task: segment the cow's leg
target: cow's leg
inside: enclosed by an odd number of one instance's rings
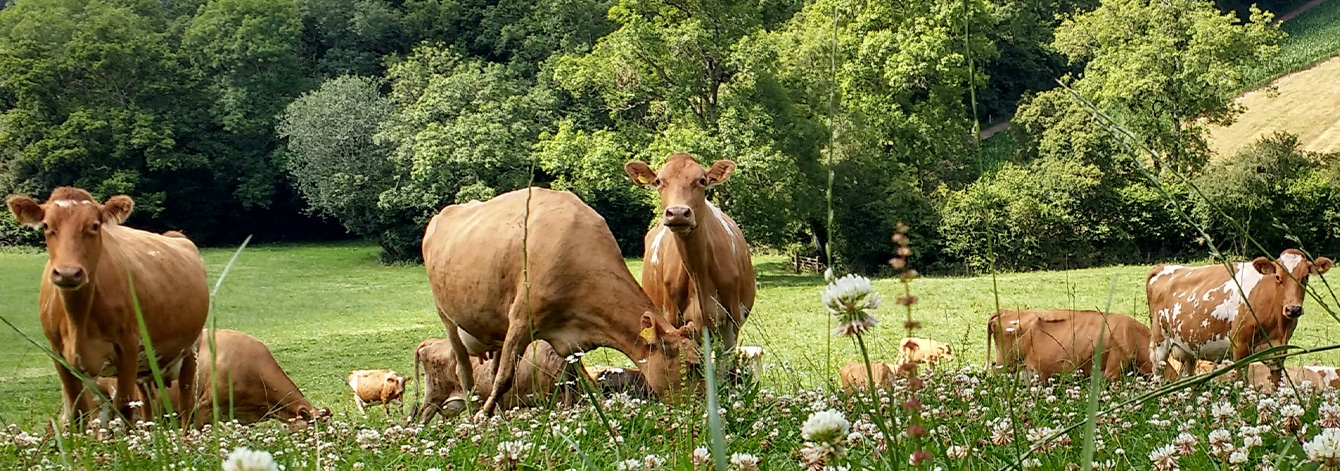
[[[84,393],[85,386],[72,372],[64,367],[59,361],[55,361],[58,376],[61,382],[63,399],[62,403],[61,422],[74,430],[82,421],[85,409],[84,405],[88,400],[88,396],[93,392]]]
[[[457,383],[466,394],[467,398],[474,387],[474,375],[469,354],[459,333],[458,328],[454,323],[447,323],[446,329],[454,357],[456,358],[456,362],[455,373],[457,377]],[[445,315],[440,315],[443,320],[447,319]]]
[[[512,388],[518,362],[525,349],[530,342],[530,334],[526,330],[528,326],[524,319],[516,319],[523,316],[508,316],[513,318],[507,333],[501,350],[496,361],[498,362],[493,380],[493,387],[490,395],[481,409],[481,413],[485,416],[493,415],[497,406],[503,395]]]
[[[137,391],[138,349],[139,342],[123,342],[118,348],[117,369],[117,386],[113,399],[114,406],[119,413],[129,421],[133,421],[133,409],[129,406]],[[135,345],[137,348],[125,348],[124,345]]]
[[[358,410],[363,414],[366,415],[365,407],[365,403],[358,394],[355,390],[355,399]]]
[[[183,429],[193,423],[197,402],[195,379],[197,371],[197,352],[188,349],[183,358],[176,384],[179,395],[179,406],[175,405],[172,407],[180,407],[181,410],[176,411],[180,416],[180,422]],[[163,394],[168,393],[163,390]]]
[[[1191,376],[1195,374],[1195,370],[1198,360],[1198,356],[1193,354],[1182,347],[1173,345],[1169,348],[1171,356],[1181,363],[1178,368],[1169,368],[1168,381],[1173,382],[1178,381],[1183,376]]]

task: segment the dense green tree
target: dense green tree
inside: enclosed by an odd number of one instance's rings
[[[1204,137],[1204,125],[1231,123],[1241,110],[1231,102],[1242,85],[1241,65],[1259,60],[1277,50],[1278,29],[1270,24],[1271,14],[1254,9],[1249,22],[1242,24],[1234,13],[1221,13],[1210,0],[1104,0],[1097,9],[1066,19],[1056,31],[1054,46],[1072,60],[1086,63],[1082,75],[1072,79],[1073,86],[1101,108],[1119,116],[1150,147],[1162,153],[1173,170],[1195,173],[1203,166],[1209,153]],[[1163,163],[1154,161],[1156,169]]]
[[[375,135],[394,110],[393,103],[379,92],[380,80],[365,77],[343,76],[325,82],[317,89],[302,96],[288,105],[277,127],[278,136],[288,142],[284,162],[292,182],[312,212],[337,219],[352,233],[365,237],[376,239],[385,225],[385,219],[392,214],[378,208],[379,196],[393,185],[389,149],[373,141]]]
[[[413,42],[405,30],[403,12],[392,2],[381,0],[298,0],[297,6],[301,12],[302,26],[301,50],[305,75],[309,77],[323,78],[349,74],[373,77],[382,75],[384,71],[382,60],[387,55],[406,51]]]

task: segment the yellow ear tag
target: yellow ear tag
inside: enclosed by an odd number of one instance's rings
[[[650,179],[649,179],[644,175],[637,175],[636,179],[639,185],[645,185],[649,183],[650,183]]]
[[[640,333],[640,337],[647,342],[651,343],[655,341],[655,335],[652,327],[648,327],[643,329]]]

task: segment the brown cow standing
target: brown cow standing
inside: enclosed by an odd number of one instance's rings
[[[1186,366],[1201,358],[1217,362],[1223,359],[1241,360],[1259,347],[1287,345],[1303,311],[1305,287],[1310,274],[1323,274],[1331,268],[1332,260],[1322,257],[1311,263],[1301,251],[1288,248],[1273,262],[1261,256],[1251,262],[1231,264],[1233,274],[1223,265],[1195,267],[1159,266],[1150,271],[1147,281],[1147,292],[1152,330],[1151,346],[1154,363],[1164,370],[1168,380],[1177,380],[1183,372],[1163,366],[1170,355]],[[1272,382],[1277,382],[1279,378],[1277,370],[1272,376]]]
[[[865,363],[861,362],[850,362],[839,369],[841,385],[847,392],[868,389],[871,383]],[[876,388],[886,389],[892,386],[895,376],[892,367],[885,363],[871,362],[870,371],[876,379],[873,383]]]
[[[439,412],[446,418],[454,417],[466,408],[467,394],[456,379],[458,361],[449,339],[425,339],[415,349],[415,378],[420,378],[420,364],[427,378],[421,381],[425,391],[420,409],[411,412],[411,417],[420,417],[421,422],[427,424]],[[536,406],[544,404],[556,391],[565,362],[547,341],[535,341],[527,349],[526,354],[518,363],[513,387],[499,402],[501,408],[510,409],[522,406]],[[469,356],[469,361],[473,372],[474,384],[471,394],[483,396],[492,391],[493,373],[492,364],[476,356]]]
[[[174,380],[195,377],[197,341],[208,313],[209,295],[204,264],[194,243],[183,237],[169,237],[121,226],[133,209],[133,199],[123,195],[114,196],[99,205],[86,190],[69,187],[56,188],[42,205],[25,196],[10,197],[6,204],[19,222],[44,231],[49,258],[42,277],[39,300],[42,327],[51,346],[76,372],[89,377],[117,377],[115,407],[124,417],[131,417],[130,403],[136,382],[151,375],[135,310],[136,301],[146,324],[158,367],[167,382],[176,382],[181,397],[194,398],[193,382]],[[63,392],[62,423],[73,424],[95,408],[89,395],[83,395],[85,384],[57,361],[56,365]],[[183,406],[194,408],[194,399]]]
[[[473,342],[489,350],[499,350],[492,392],[480,412],[491,416],[502,397],[512,387],[520,355],[533,340],[547,340],[561,357],[600,347],[613,347],[640,365],[653,391],[663,398],[680,386],[682,351],[691,362],[698,346],[691,339],[692,323],[676,330],[662,315],[633,278],[604,219],[572,193],[536,188],[511,191],[484,203],[476,201],[444,207],[429,223],[421,247],[435,302],[458,359],[470,354],[457,328],[474,338]],[[473,390],[473,374],[464,362],[458,362],[457,375],[463,389]],[[578,363],[565,366],[563,381],[576,379]],[[571,404],[576,394],[564,394],[564,403]]]
[[[1103,328],[1103,313],[1096,311],[1062,310],[1001,310],[991,316],[988,322],[988,356],[993,345],[997,351],[992,365],[1013,372],[1022,364],[1045,381],[1055,375],[1078,371],[1082,375],[1087,376],[1093,368],[1093,358],[1100,332]],[[1108,313],[1103,340],[1104,354],[1100,359],[1105,377],[1110,381],[1120,378],[1125,371],[1134,370],[1144,375],[1152,374],[1153,368],[1148,347],[1150,333],[1148,328],[1133,318],[1124,314]]]
[[[211,349],[209,342],[209,330],[203,331],[197,363],[196,376],[197,406],[194,412],[193,425],[200,427],[213,421],[214,409],[218,407],[221,418],[247,424],[276,419],[287,424],[291,431],[305,429],[311,422],[330,417],[329,408],[315,408],[284,371],[265,344],[250,335],[233,330],[217,329],[214,335],[215,348]],[[146,408],[158,410],[161,399],[154,397],[146,400],[142,382],[139,395]],[[168,389],[169,398],[175,409],[185,410],[177,389]],[[114,384],[104,378],[97,382],[105,394],[114,389]],[[218,365],[216,377],[214,365]]]
[[[719,160],[706,170],[688,153],[674,153],[660,170],[654,171],[645,162],[633,161],[625,164],[625,171],[637,185],[657,189],[664,212],[658,223],[645,236],[644,262],[642,274],[642,285],[655,304],[671,314],[671,320],[677,327],[688,322],[709,328],[719,338],[725,352],[731,352],[736,345],[739,331],[754,306],[756,280],[748,245],[740,229],[733,220],[706,199],[706,189],[728,180],[736,165],[731,160]]]
[[[379,370],[354,370],[348,377],[348,384],[353,392],[356,404],[360,412],[365,412],[365,405],[381,403],[388,414],[390,414],[389,406],[391,402],[397,402],[403,411],[402,397],[405,390],[405,383],[410,379],[400,375],[391,370],[377,369]]]

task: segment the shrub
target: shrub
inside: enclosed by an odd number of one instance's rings
[[[16,221],[13,216],[7,209],[3,209],[4,214],[0,216],[0,247],[13,247],[17,246],[30,247],[40,246],[43,241],[40,233],[32,228],[24,226]]]
[[[1214,162],[1196,181],[1207,199],[1195,209],[1196,216],[1219,245],[1245,254],[1257,252],[1235,229],[1229,218],[1243,226],[1249,234],[1271,252],[1300,245],[1314,251],[1331,249],[1336,247],[1337,221],[1335,211],[1336,181],[1325,165],[1335,160],[1335,156],[1303,151],[1295,135],[1284,133],[1275,133],[1264,137],[1241,149],[1231,158]]]

